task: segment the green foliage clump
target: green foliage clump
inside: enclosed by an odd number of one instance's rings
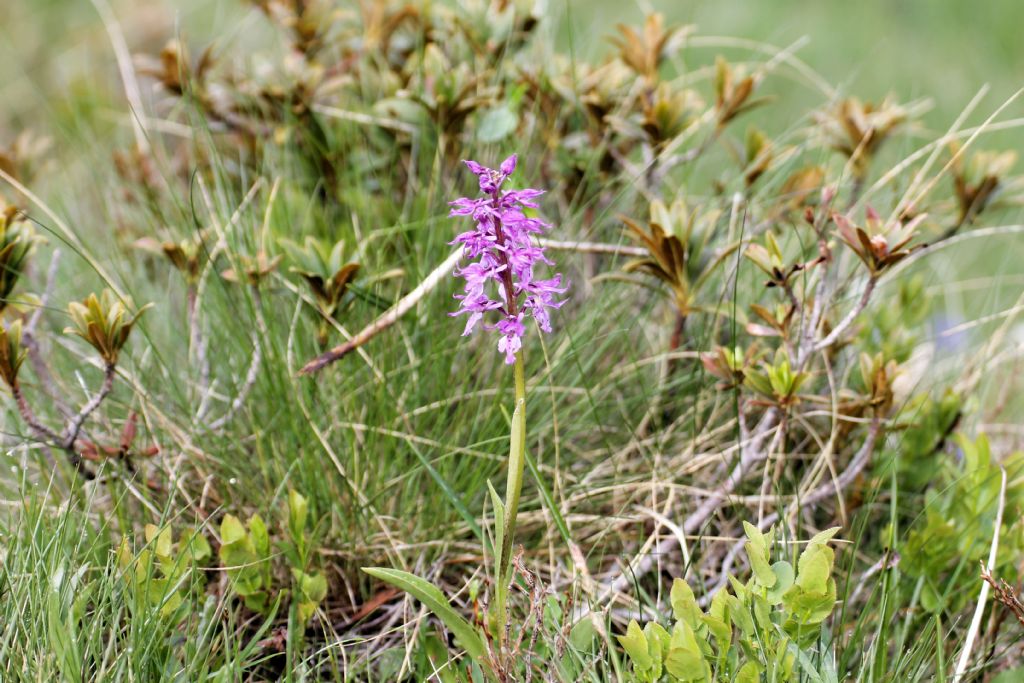
[[[130,301],[126,301],[109,289],[105,289],[99,297],[92,293],[81,302],[73,302],[69,304],[68,311],[73,324],[65,329],[65,333],[76,335],[88,342],[99,354],[107,366],[115,366],[120,353],[139,318],[149,306],[144,307],[135,312],[131,311],[132,305]]]
[[[921,519],[910,528],[902,548],[901,569],[920,584],[920,605],[929,612],[958,611],[973,597],[973,591],[960,590],[959,576],[975,573],[978,562],[985,562],[994,537],[998,536],[998,552],[996,564],[988,570],[1014,583],[1020,575],[1020,558],[1024,552],[1024,481],[1024,453],[1014,453],[1004,457],[1000,463],[994,462],[988,438],[983,435],[972,441],[960,436],[955,440],[959,448],[960,462],[945,464],[927,492]],[[995,527],[1004,473],[1007,479],[1003,523],[997,533]]]
[[[129,603],[136,618],[144,619],[153,611],[172,624],[177,624],[188,616],[194,594],[206,581],[202,570],[211,556],[211,548],[203,534],[196,531],[175,542],[172,529],[168,526],[145,525],[145,546],[134,554],[126,537],[116,551],[127,593],[131,596]]]
[[[815,535],[795,557],[796,566],[787,558],[771,562],[776,539],[774,527],[765,534],[749,523],[743,523],[747,539],[744,546],[751,568],[751,577],[744,583],[731,576],[713,596],[706,611],[701,609],[688,582],[675,578],[670,596],[673,619],[671,631],[654,621],[642,628],[634,619],[618,640],[631,662],[633,679],[639,683],[674,682],[684,683],[723,680],[755,683],[764,680],[792,680],[801,675],[831,671],[828,655],[819,646],[829,640],[821,625],[835,609],[837,595],[836,582],[833,576],[834,552],[828,543],[840,529],[833,528]]]
[[[224,516],[220,526],[221,545],[218,554],[221,565],[227,573],[234,591],[241,597],[248,608],[256,612],[267,613],[276,608],[276,596],[280,586],[273,573],[273,560],[279,554],[273,547],[270,532],[266,524],[258,514],[253,515],[244,526],[236,516],[228,514]],[[308,502],[305,497],[293,490],[289,490],[281,526],[284,533],[279,543],[281,556],[285,559],[291,578],[291,596],[299,624],[307,623],[327,594],[326,578],[322,573],[311,571],[313,540],[308,524]]]
[[[320,318],[317,334],[317,339],[320,346],[326,346],[331,322],[334,318],[350,285],[361,267],[357,262],[346,262],[344,255],[345,246],[344,241],[339,241],[331,245],[308,236],[303,245],[286,240],[282,242],[296,264],[290,270],[302,277],[313,295]]]

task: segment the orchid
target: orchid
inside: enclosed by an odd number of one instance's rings
[[[462,246],[464,258],[473,261],[455,270],[453,274],[465,281],[463,293],[455,296],[460,302],[459,310],[449,315],[469,315],[463,334],[470,335],[489,311],[497,311],[501,318],[493,325],[485,324],[485,328],[499,332],[498,350],[505,354],[506,364],[513,364],[521,348],[525,330],[524,319],[528,316],[533,318],[543,332],[551,332],[549,310],[561,307],[564,301],[555,298],[568,290],[559,273],[548,279],[537,278],[537,264],[554,265],[534,241],[536,236],[544,233],[551,225],[527,214],[528,210],[539,208],[536,200],[544,191],[534,189],[502,190],[502,186],[516,168],[517,156],[513,155],[503,161],[497,169],[487,168],[473,161],[465,161],[466,165],[478,178],[482,198],[458,198],[451,203],[451,217],[467,216],[475,220],[475,228],[458,235],[452,243]]]

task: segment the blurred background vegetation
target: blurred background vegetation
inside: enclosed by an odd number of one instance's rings
[[[702,34],[749,38],[784,47],[807,37],[798,54],[831,82],[871,100],[892,92],[902,101],[924,96],[935,98],[936,106],[927,120],[939,128],[948,123],[985,83],[992,87],[988,102],[996,105],[1024,85],[1024,51],[1020,46],[1019,27],[1024,24],[1024,4],[1013,0],[987,0],[979,4],[957,0],[881,0],[804,2],[800,0],[703,0],[620,2],[605,0],[539,0],[561,18],[561,41],[589,60],[607,51],[606,37],[618,23],[638,24],[649,11],[663,12],[668,22],[696,23]],[[90,0],[7,0],[0,5],[0,85],[4,114],[35,117],[82,99],[110,97],[109,88],[117,85],[107,37]],[[123,24],[131,51],[156,51],[177,26],[188,26],[188,39],[202,45],[210,41],[257,40],[270,34],[266,27],[245,17],[237,4],[202,0],[110,0],[110,5]],[[1015,109],[1024,113],[1024,103]]]

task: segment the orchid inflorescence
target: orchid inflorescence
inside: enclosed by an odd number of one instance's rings
[[[535,189],[501,190],[502,183],[515,171],[517,157],[513,155],[503,161],[497,170],[485,167],[473,161],[464,162],[478,178],[482,198],[460,198],[452,202],[451,216],[471,216],[476,222],[476,229],[459,234],[452,243],[462,245],[464,258],[478,260],[455,270],[453,274],[465,280],[464,293],[455,296],[461,302],[459,310],[449,315],[469,314],[463,336],[469,335],[488,311],[498,311],[502,317],[496,324],[484,326],[499,332],[498,350],[505,353],[506,364],[514,363],[525,333],[524,318],[528,315],[534,318],[542,331],[551,332],[548,309],[560,307],[565,301],[555,301],[555,296],[566,292],[560,273],[549,279],[535,279],[535,264],[554,265],[532,238],[551,227],[542,220],[527,215],[526,210],[539,208],[535,201],[544,191]],[[488,286],[489,281],[494,283],[498,298],[493,298]]]

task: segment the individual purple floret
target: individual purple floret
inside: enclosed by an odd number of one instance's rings
[[[498,349],[505,354],[506,364],[514,363],[525,333],[524,316],[532,316],[544,332],[551,332],[548,309],[560,307],[565,301],[556,301],[555,296],[566,292],[560,273],[546,279],[535,279],[536,264],[554,265],[532,239],[551,227],[540,219],[527,217],[522,209],[539,207],[535,201],[544,191],[532,189],[502,191],[501,186],[516,167],[516,155],[511,155],[495,170],[471,161],[464,162],[478,178],[482,197],[458,199],[452,202],[450,216],[470,216],[475,222],[475,229],[459,234],[452,243],[462,245],[464,258],[475,261],[455,270],[453,274],[465,280],[464,293],[454,297],[461,301],[459,310],[449,315],[469,314],[463,336],[470,334],[488,311],[499,311],[501,320],[484,328],[499,331]]]

